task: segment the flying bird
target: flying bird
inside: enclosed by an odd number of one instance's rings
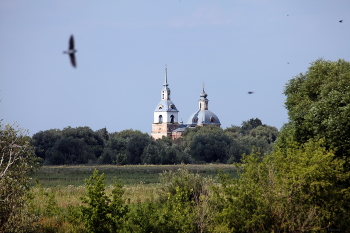
[[[248,94],[253,94],[255,92],[249,91]]]
[[[76,67],[76,61],[75,54],[77,51],[74,47],[74,38],[72,34],[69,40],[69,46],[68,50],[63,52],[63,53],[68,54],[69,54],[71,63],[73,67]]]
[[[341,23],[343,23],[343,20],[338,21]]]

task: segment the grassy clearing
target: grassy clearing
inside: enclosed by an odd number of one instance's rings
[[[89,166],[44,166],[37,172],[33,176],[33,180],[37,179],[44,188],[53,187],[60,187],[72,186],[76,187],[84,185],[84,180],[90,177],[95,169],[99,170],[99,174],[104,173],[105,175],[107,186],[112,184],[114,179],[121,179],[125,185],[144,184],[151,184],[160,183],[159,174],[165,171],[174,170],[185,167],[192,172],[208,177],[208,176],[215,177],[220,172],[227,173],[233,176],[237,175],[235,167],[233,165],[221,164],[210,164],[206,165],[137,165],[117,166],[111,165]]]
[[[99,174],[105,173],[106,188],[105,191],[107,195],[110,195],[113,189],[113,179],[121,179],[125,184],[124,188],[125,192],[123,196],[131,209],[136,208],[137,203],[156,203],[161,194],[160,191],[164,185],[160,183],[159,174],[165,171],[174,171],[180,168],[187,168],[191,173],[196,173],[202,176],[215,178],[219,172],[231,174],[232,177],[237,175],[234,165],[218,164],[209,164],[207,165],[149,165],[127,166],[114,166],[110,165],[100,166],[44,166],[32,177],[40,182],[38,186],[33,182],[31,190],[31,204],[33,212],[38,217],[42,232],[83,232],[85,228],[82,223],[75,225],[69,221],[70,211],[69,213],[70,206],[78,206],[82,205],[81,197],[86,196],[87,192],[84,182],[84,180],[90,177],[95,169],[99,170]]]

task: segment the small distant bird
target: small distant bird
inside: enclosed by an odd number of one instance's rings
[[[248,94],[253,94],[255,92],[249,91]]]
[[[341,23],[343,23],[343,20],[338,21]]]
[[[73,67],[76,67],[76,63],[75,52],[77,52],[77,51],[74,47],[74,38],[72,34],[69,40],[69,46],[68,50],[63,52],[63,53],[68,54],[69,54],[71,63]]]

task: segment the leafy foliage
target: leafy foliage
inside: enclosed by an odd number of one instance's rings
[[[278,135],[278,131],[275,127],[264,125],[260,119],[256,118],[243,122],[241,127],[237,126],[233,126],[224,130],[219,127],[211,126],[188,128],[184,131],[182,139],[173,140],[169,137],[164,137],[153,141],[149,135],[138,130],[129,129],[113,133],[108,133],[107,129],[103,128],[94,132],[88,127],[80,127],[74,128],[68,127],[61,130],[53,129],[45,131],[41,131],[33,135],[31,144],[35,146],[35,152],[39,157],[44,158],[44,164],[51,165],[96,163],[99,164],[166,164],[197,163],[226,163],[239,162],[243,153],[249,154],[253,146],[261,148],[262,153],[267,153],[272,150],[272,146]]]
[[[302,145],[289,140],[287,150],[278,149],[270,155],[262,158],[258,152],[244,157],[243,162],[240,166],[242,171],[239,179],[233,179],[223,176],[221,180],[222,187],[216,187],[216,195],[219,211],[216,220],[219,226],[224,227],[227,231],[238,232],[246,231],[251,232],[294,232],[317,231],[331,227],[338,229],[346,229],[346,222],[350,220],[348,216],[349,202],[349,188],[345,189],[337,183],[346,180],[350,174],[344,172],[344,161],[334,157],[333,151],[328,151],[324,146],[323,140],[316,142],[311,141]]]
[[[104,146],[104,140],[99,136],[101,132],[98,133],[93,131],[88,127],[80,127],[74,128],[68,127],[61,130],[52,129],[45,131],[41,131],[33,135],[31,144],[35,147],[35,151],[36,155],[44,159],[44,163],[49,165],[72,164],[82,164],[94,161],[101,156]]]
[[[228,150],[228,155],[229,159],[227,163],[240,162],[243,154],[250,154],[253,148],[259,148],[262,154],[266,154],[272,151],[274,143],[277,138],[279,133],[276,127],[269,126],[261,123],[261,121],[257,118],[244,121],[241,127],[237,126],[232,126],[224,130],[225,134],[229,137],[231,142],[230,146]]]
[[[83,197],[82,200],[86,205],[81,206],[82,219],[85,225],[88,232],[92,232],[96,233],[101,232],[121,232],[124,226],[123,223],[128,212],[128,207],[125,205],[125,201],[122,197],[124,193],[123,186],[121,183],[115,183],[113,188],[111,197],[106,195],[105,191],[104,174],[98,176],[98,172],[96,169],[93,174],[90,178],[85,181],[87,189],[87,197]]]
[[[33,226],[34,218],[29,213],[26,201],[26,194],[28,193],[29,187],[30,174],[31,174],[40,167],[40,158],[36,157],[34,153],[34,148],[31,147],[29,143],[30,138],[26,136],[27,132],[17,126],[7,125],[0,125],[0,196],[0,232],[29,232],[34,231]]]
[[[350,62],[340,59],[336,62],[319,59],[312,63],[307,72],[298,75],[287,83],[284,93],[287,98],[285,104],[288,111],[290,122],[287,126],[297,142],[304,143],[311,139],[320,139],[324,138],[327,147],[333,149],[339,157],[350,155],[350,122],[349,118],[350,114]]]

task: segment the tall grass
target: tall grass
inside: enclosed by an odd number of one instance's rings
[[[82,204],[81,197],[86,196],[86,190],[84,180],[90,177],[95,169],[99,170],[99,174],[105,173],[106,189],[106,194],[111,194],[113,187],[113,181],[120,178],[124,184],[125,193],[124,196],[129,204],[133,204],[151,202],[159,198],[159,189],[161,191],[160,174],[166,171],[175,171],[184,167],[193,173],[206,177],[216,177],[219,172],[227,173],[233,176],[237,175],[234,165],[214,164],[208,165],[145,165],[123,166],[114,166],[110,165],[100,166],[44,166],[33,176],[33,180],[37,180],[37,184],[33,183],[31,190],[31,202],[32,210],[38,218],[38,223],[42,232],[83,232],[86,230],[82,224],[72,224],[69,220],[69,207],[73,206],[78,206]]]

